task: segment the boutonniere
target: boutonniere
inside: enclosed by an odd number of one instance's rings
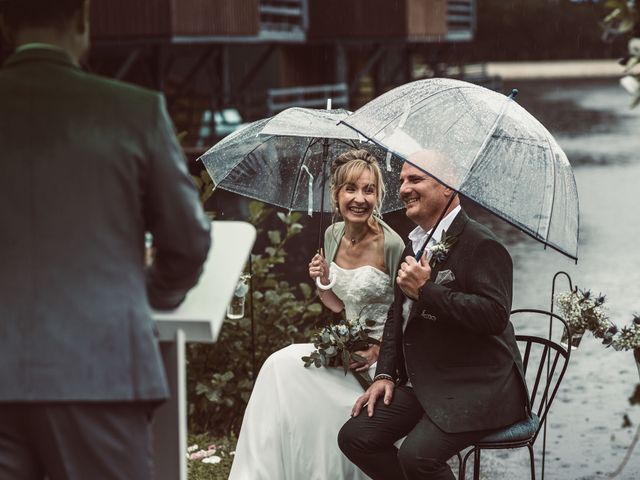
[[[451,249],[456,243],[458,238],[455,236],[447,236],[446,232],[443,231],[440,241],[431,246],[427,248],[430,253],[429,265],[433,268],[440,263],[445,261]]]

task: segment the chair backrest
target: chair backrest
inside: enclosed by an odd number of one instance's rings
[[[540,418],[540,424],[534,437],[534,441],[543,425],[567,368],[571,351],[569,347],[554,341],[554,336],[561,336],[565,328],[567,332],[570,346],[571,336],[570,328],[563,318],[556,314],[548,311],[535,309],[518,309],[511,312],[512,323],[517,324],[519,319],[527,320],[527,329],[536,331],[536,335],[524,334],[516,334],[516,339],[521,350],[524,370],[530,397],[532,411]],[[546,333],[546,338],[539,335]],[[535,322],[530,322],[531,318],[535,319]]]

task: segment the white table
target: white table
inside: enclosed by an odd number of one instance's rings
[[[243,270],[256,237],[255,227],[245,222],[213,221],[212,226],[212,246],[199,283],[190,291],[182,304],[175,310],[168,312],[153,312],[160,334],[160,348],[172,397],[158,409],[155,416],[153,429],[154,441],[154,466],[157,480],[186,480],[187,415],[185,350],[187,342],[212,343],[216,341],[226,313],[226,307],[231,299],[238,279]]]

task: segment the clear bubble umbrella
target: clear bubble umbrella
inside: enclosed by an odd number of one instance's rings
[[[545,127],[514,100],[517,90],[506,96],[480,86],[453,79],[426,79],[400,86],[373,100],[341,121],[358,133],[401,157],[539,241],[577,261],[579,215],[577,191],[573,172],[565,154]],[[411,159],[420,158],[425,151],[434,152],[444,161],[431,162],[427,165]]]
[[[371,152],[379,161],[388,194],[383,198],[382,213],[393,211],[404,207],[398,196],[399,186],[399,174],[402,163],[401,159],[395,158],[383,148],[366,140],[350,128],[338,123],[350,114],[345,110],[320,110],[300,108],[290,108],[272,117],[251,123],[224,138],[200,157],[214,183],[214,188],[220,188],[293,211],[302,211],[311,215],[315,212],[331,212],[329,185],[330,163],[341,154],[351,149],[365,149]],[[322,235],[322,216],[320,222],[320,235]]]

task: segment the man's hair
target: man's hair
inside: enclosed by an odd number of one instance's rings
[[[26,27],[60,27],[64,25],[74,13],[78,11],[86,0],[0,0],[0,13],[3,17],[6,25],[9,29],[14,31]]]

